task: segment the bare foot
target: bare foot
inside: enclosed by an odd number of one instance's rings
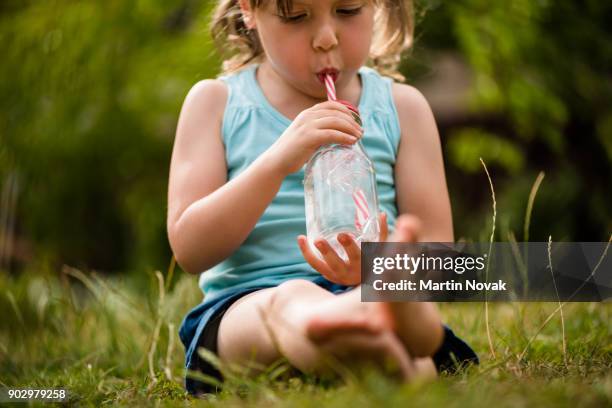
[[[380,313],[374,303],[362,303],[360,286],[348,292],[338,295],[320,304],[312,310],[306,326],[306,333],[309,338],[316,342],[324,340],[329,337],[342,332],[359,331],[375,334],[391,328],[390,316]]]
[[[323,339],[319,339],[316,343],[319,350],[326,356],[331,356],[343,366],[349,368],[358,368],[370,366],[379,367],[389,374],[405,381],[411,380],[415,376],[417,369],[415,362],[407,353],[401,342],[392,330],[383,330],[377,334],[359,329],[343,329],[329,335]]]

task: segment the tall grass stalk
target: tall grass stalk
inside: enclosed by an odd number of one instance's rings
[[[174,352],[174,345],[175,325],[171,321],[168,325],[168,344],[164,371],[167,379],[171,381],[175,381],[172,371],[172,356]]]
[[[564,362],[566,369],[568,368],[567,354],[566,340],[564,319],[563,310],[558,290],[554,276],[554,271],[553,271],[551,250],[552,242],[552,237],[553,236],[549,235],[548,244],[547,243],[548,266],[550,270],[556,294],[558,300],[562,331],[562,347]]]
[[[543,180],[545,175],[543,171],[540,171],[532,187],[529,195],[528,202],[526,209],[523,231],[523,241],[528,243],[529,239],[529,231],[531,216],[536,195]]]
[[[169,267],[168,266],[168,271],[166,281],[166,285],[165,290],[168,292],[170,289],[170,287],[173,277],[176,266],[176,259],[174,255],[172,255]]]
[[[534,202],[545,175],[544,171],[540,171],[531,188],[526,208],[523,229],[523,246],[525,250],[523,259],[519,250],[515,235],[512,231],[508,233],[508,240],[511,244],[512,251],[518,265],[519,270],[523,279],[523,292],[524,296],[529,290],[528,285],[528,251],[529,233],[531,217],[533,210]],[[524,320],[524,308],[522,303],[518,303],[514,312],[518,312],[520,319],[520,323],[523,333],[525,333]]]
[[[162,308],[164,301],[165,294],[164,285],[164,280],[163,276],[160,271],[155,271],[155,275],[158,281],[159,292],[159,296],[157,314],[157,319],[150,348],[148,354],[149,373],[151,380],[151,386],[157,383],[157,378],[155,374],[154,363],[154,355],[156,350],[163,321],[162,316]]]
[[[488,282],[488,275],[491,256],[493,240],[494,239],[496,222],[496,204],[495,193],[492,181],[489,173],[485,163],[481,157],[480,161],[486,173],[489,183],[491,191],[493,207],[492,226],[491,236],[490,236],[488,253],[487,262],[485,273],[485,281]],[[489,311],[487,295],[488,291],[485,291],[485,321],[487,337],[490,351],[494,359],[496,358],[496,354],[494,349],[490,330],[489,315]]]

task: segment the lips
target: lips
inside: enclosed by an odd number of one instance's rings
[[[323,84],[324,83],[324,79],[326,75],[330,75],[331,76],[333,81],[335,82],[336,81],[339,74],[339,70],[334,68],[329,67],[331,68],[325,68],[317,72],[317,77],[319,81]]]

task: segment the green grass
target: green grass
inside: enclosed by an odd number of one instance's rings
[[[176,331],[187,311],[202,299],[195,278],[184,274],[171,278],[168,285],[161,273],[148,275],[148,280],[133,274],[123,278],[100,278],[93,274],[66,268],[57,273],[24,272],[15,278],[0,272],[0,385],[8,387],[63,387],[70,391],[72,402],[85,406],[118,405],[132,406],[154,404],[185,406],[202,403],[187,395],[182,387],[184,353]],[[486,334],[483,303],[466,304],[442,304],[441,309],[446,322],[476,349],[482,360],[481,365],[456,376],[450,376],[428,383],[399,384],[372,370],[363,375],[325,382],[284,371],[282,364],[253,380],[236,377],[227,382],[223,391],[207,400],[211,405],[258,406],[367,406],[411,404],[417,406],[575,406],[612,407],[612,347],[610,326],[612,305],[595,303],[569,304],[564,306],[565,331],[567,344],[567,364],[563,357],[561,322],[558,314],[529,342],[549,315],[559,305],[555,303],[529,304],[489,304],[489,322],[496,358],[491,357]]]

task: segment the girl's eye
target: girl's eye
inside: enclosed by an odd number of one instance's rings
[[[347,9],[337,9],[336,12],[341,15],[346,16],[352,16],[356,15],[360,13],[362,9],[362,7],[357,7],[359,8]]]
[[[283,22],[290,23],[296,23],[302,21],[306,16],[306,14],[298,14],[300,15],[288,16],[279,16]]]

